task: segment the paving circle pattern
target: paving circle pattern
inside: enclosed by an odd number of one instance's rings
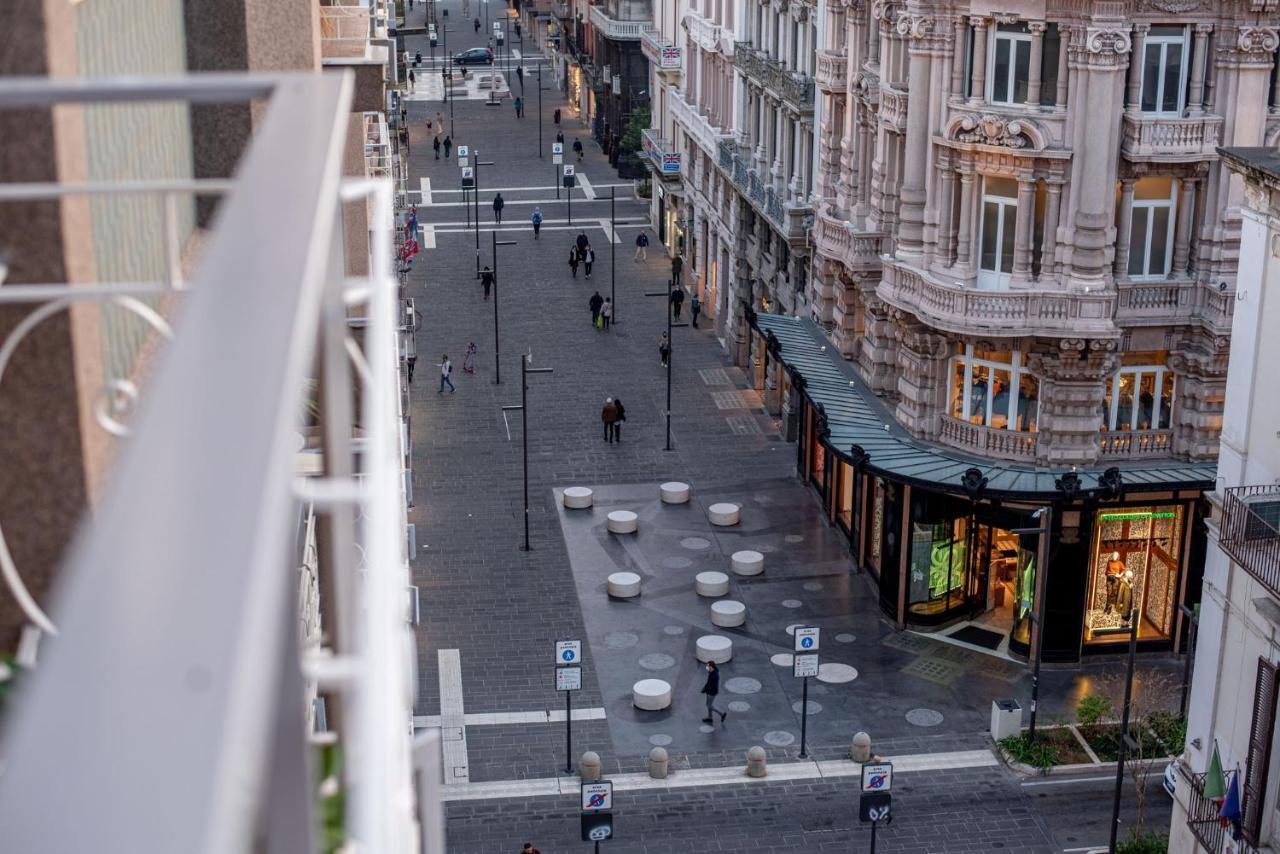
[[[824,589],[824,585],[820,582],[808,582],[803,585],[803,589],[810,592],[817,592]]]
[[[639,638],[636,634],[629,632],[615,632],[607,635],[605,639],[606,646],[610,649],[618,650],[632,647],[638,644]]]
[[[745,701],[732,701],[727,704],[727,709],[736,713],[744,713],[750,710],[751,704]]]
[[[770,745],[781,747],[788,746],[794,743],[796,739],[792,733],[785,731],[770,731],[764,735],[763,740]]]
[[[772,655],[770,659],[771,663],[780,667],[792,667],[794,662],[794,656],[790,653],[779,653]]]
[[[710,545],[710,541],[701,537],[687,537],[680,540],[680,545],[685,548],[692,550],[702,550],[707,549]]]
[[[683,634],[685,630],[682,626],[671,625],[663,627],[664,634],[671,636],[678,636]]]
[[[664,567],[676,569],[686,568],[692,565],[692,560],[682,556],[668,556],[661,561]]]
[[[669,745],[673,742],[673,738],[671,736],[664,734],[656,734],[649,737],[649,742],[655,746],[661,747],[665,747]]]
[[[840,633],[835,635],[836,642],[843,643],[853,643],[856,639],[855,635],[848,633]]]
[[[793,544],[799,543],[804,541],[805,537],[803,535],[793,534],[789,534],[784,537],[785,542]]]
[[[754,678],[746,677],[734,677],[729,679],[725,683],[725,689],[731,693],[740,694],[752,694],[760,692],[762,688],[762,683]]]
[[[807,704],[807,715],[810,716],[820,713],[823,707],[820,703],[810,700]],[[792,703],[792,710],[797,714],[802,714],[802,708],[806,705],[801,701],[796,701]]]
[[[941,724],[945,717],[939,712],[931,709],[923,708],[916,708],[907,712],[905,716],[907,721],[915,726],[926,727],[932,727]]]
[[[755,551],[765,554],[776,552],[776,546],[769,544],[759,544],[752,547]]]
[[[672,656],[661,653],[650,653],[641,657],[638,662],[641,667],[647,670],[655,671],[668,669],[675,665],[675,660]]]
[[[786,608],[793,609],[799,608],[803,606],[803,601],[792,599],[786,599],[781,602],[781,605]]]
[[[858,674],[857,670],[851,666],[838,662],[820,663],[817,679],[821,682],[835,684],[850,682],[857,678]]]
[[[803,623],[799,623],[797,624],[791,624],[786,626],[785,630],[788,635],[793,636],[797,628],[807,625]]]
[[[699,725],[699,731],[702,733],[710,733],[714,731],[714,726],[709,724],[703,723]]]

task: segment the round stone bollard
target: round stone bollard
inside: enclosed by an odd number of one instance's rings
[[[583,753],[580,761],[580,776],[582,781],[587,782],[598,781],[601,777],[601,761],[599,755],[593,751],[588,751]]]
[[[761,746],[754,746],[747,751],[747,761],[746,772],[748,776],[758,778],[765,777],[767,773],[766,762],[766,751]]]
[[[870,761],[871,753],[871,740],[869,735],[864,732],[858,732],[853,737],[850,752],[851,759],[856,762],[866,762]]]
[[[662,747],[655,747],[649,752],[648,765],[648,771],[651,778],[658,779],[665,779],[668,775],[669,759],[668,752]]]

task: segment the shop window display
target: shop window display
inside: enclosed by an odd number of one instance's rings
[[[912,532],[909,601],[911,611],[919,615],[941,613],[963,603],[967,569],[968,517],[936,522],[913,522]]]
[[[1138,613],[1138,636],[1140,640],[1169,638],[1171,634],[1181,555],[1184,507],[1178,505],[1126,508],[1099,512],[1095,528],[1085,622],[1085,643],[1122,642],[1128,640],[1130,612]]]
[[[874,490],[871,513],[870,538],[868,553],[868,561],[873,572],[878,576],[880,572],[884,526],[885,504],[885,494],[883,482],[880,478],[874,478]]]
[[[837,494],[837,517],[846,532],[853,533],[853,512],[855,483],[856,479],[854,469],[846,463],[840,462],[838,466],[839,480],[839,486]]]

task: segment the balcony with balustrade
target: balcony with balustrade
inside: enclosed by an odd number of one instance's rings
[[[938,437],[939,443],[985,456],[1026,461],[1035,461],[1037,455],[1039,434],[1035,432],[1000,429],[975,424],[941,413]]]
[[[753,46],[748,42],[735,42],[733,60],[735,66],[749,79],[757,85],[771,92],[798,112],[811,112],[814,108],[814,78],[799,72],[787,69],[781,61],[772,58],[764,51]]]
[[[684,20],[690,39],[702,49],[711,52],[719,51],[720,47],[722,28],[717,24],[702,15],[693,8],[686,12]]]
[[[1162,281],[1117,281],[1116,324],[1124,327],[1157,326],[1198,321],[1214,334],[1225,335],[1230,333],[1235,304],[1234,290],[1205,284],[1187,279]]]
[[[842,94],[846,91],[848,62],[847,55],[842,51],[818,50],[817,55],[817,62],[815,80],[818,89],[835,94]]]
[[[716,157],[721,142],[728,140],[730,136],[729,132],[713,124],[709,116],[700,112],[696,105],[690,103],[681,97],[674,97],[668,100],[668,108],[671,118],[685,130],[686,134],[693,138],[701,149],[710,157]]]
[[[884,234],[860,230],[854,224],[836,217],[829,211],[819,207],[815,212],[813,236],[815,251],[842,264],[851,271],[866,272],[879,272],[882,263],[881,256]]]
[[[1173,454],[1173,431],[1169,429],[1152,430],[1114,431],[1100,433],[1100,458],[1104,460],[1129,460],[1168,457]]]
[[[1217,158],[1216,147],[1221,144],[1224,121],[1222,116],[1209,114],[1185,117],[1172,117],[1125,113],[1122,120],[1121,152],[1128,160],[1136,162],[1184,162]]]
[[[1229,557],[1268,590],[1273,597],[1280,598],[1280,484],[1264,484],[1229,488],[1221,492],[1221,516],[1219,530],[1219,545]]]
[[[681,154],[673,142],[662,137],[657,129],[650,128],[641,130],[642,147],[651,169],[660,179],[670,181],[679,181],[681,173]]]
[[[721,140],[718,145],[718,163],[724,174],[756,211],[766,218],[784,238],[795,243],[803,243],[807,234],[807,227],[804,221],[814,210],[810,205],[787,204],[783,194],[773,185],[771,176],[754,168],[749,152],[730,140]]]
[[[624,20],[612,17],[604,4],[591,6],[589,18],[592,27],[605,38],[615,41],[640,41],[645,31],[653,26],[646,20]]]

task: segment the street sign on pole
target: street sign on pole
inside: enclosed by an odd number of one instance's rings
[[[456,147],[456,153],[458,157],[463,158],[467,157],[469,154],[469,147],[465,145],[461,145]]]
[[[572,639],[570,640],[560,640],[555,642],[555,664],[562,665],[579,664],[581,656],[581,640]]]
[[[474,170],[470,166],[461,170],[461,187],[464,189],[470,189],[475,187]]]
[[[581,841],[596,843],[596,849],[598,852],[600,842],[610,840],[613,836],[612,813],[584,812],[581,815]]]
[[[887,792],[870,792],[861,794],[859,804],[859,817],[861,821],[874,823],[888,821],[891,816],[891,794]]]
[[[610,810],[612,806],[613,782],[606,780],[592,782],[585,782],[581,784],[581,809],[585,812],[596,812]]]
[[[580,690],[582,685],[581,672],[581,668],[577,666],[563,666],[555,668],[556,691],[573,691]]]
[[[892,763],[863,763],[862,768],[862,792],[891,792],[893,770]]]
[[[793,659],[793,677],[800,678],[816,677],[819,672],[819,655],[815,654],[796,654]]]
[[[794,634],[794,652],[799,653],[816,653],[819,649],[819,628],[815,627],[796,627]]]

